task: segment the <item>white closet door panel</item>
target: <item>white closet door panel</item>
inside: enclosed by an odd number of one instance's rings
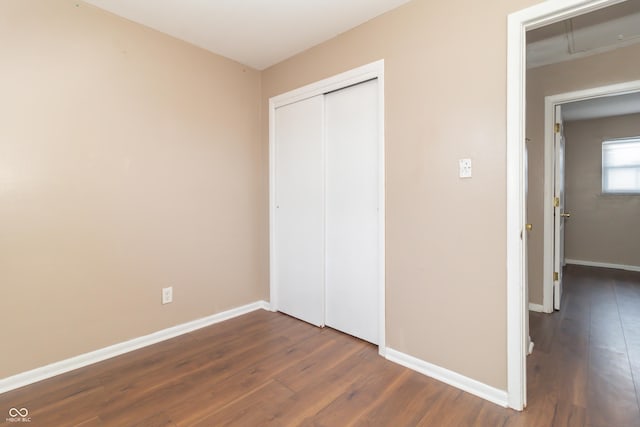
[[[324,228],[323,205],[324,180],[323,161],[323,96],[318,96],[278,108],[276,112],[275,183],[276,192],[275,227],[275,274],[278,310],[318,326],[324,325]]]
[[[377,80],[372,80],[325,95],[327,168],[326,189],[326,324],[337,329],[373,343],[378,343],[378,263],[383,261],[378,259],[378,181],[379,177]]]

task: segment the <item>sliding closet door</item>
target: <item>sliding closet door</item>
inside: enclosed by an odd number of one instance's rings
[[[326,180],[326,325],[348,333],[373,343],[378,343],[378,264],[383,261],[378,259],[378,200],[379,158],[377,80],[372,80],[325,95],[326,137],[326,153],[327,157]]]
[[[275,270],[273,275],[277,287],[276,306],[278,310],[318,326],[324,325],[324,211],[323,195],[324,189],[323,154],[323,95],[311,98],[277,108],[275,112],[275,208],[274,261]]]

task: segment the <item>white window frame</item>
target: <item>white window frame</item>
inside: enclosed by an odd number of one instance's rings
[[[637,145],[640,151],[640,136],[635,137],[608,139],[602,142],[602,156],[601,161],[602,171],[601,180],[602,194],[605,195],[617,194],[628,195],[640,195],[640,180],[639,180],[635,189],[629,190],[610,190],[608,184],[607,179],[608,175],[607,170],[617,168],[623,166],[608,166],[605,162],[605,156],[606,146],[612,146],[631,143]],[[640,161],[636,164],[631,163],[623,168],[635,169],[640,175]]]

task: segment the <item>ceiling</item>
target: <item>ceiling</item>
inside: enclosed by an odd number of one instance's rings
[[[411,0],[216,0],[84,0],[92,5],[257,69],[262,70],[399,6]],[[622,3],[527,32],[527,67],[531,68],[574,59],[640,42],[640,0],[629,0]],[[606,97],[570,103],[563,106],[564,120],[581,120],[640,112],[640,93]]]
[[[640,42],[640,0],[628,0],[621,3],[536,29],[527,32],[527,69],[571,60],[616,49]],[[622,115],[640,113],[640,92],[622,95],[608,96],[563,104],[563,120],[583,120]]]
[[[410,0],[214,0],[85,0],[85,2],[123,17],[257,69],[262,70],[311,47],[321,43],[405,3]]]
[[[595,54],[640,42],[640,0],[628,0],[615,5],[552,24],[527,32],[527,67],[531,68],[574,59]]]

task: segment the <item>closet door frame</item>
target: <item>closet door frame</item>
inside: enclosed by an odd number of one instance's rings
[[[384,122],[384,60],[380,60],[273,97],[269,99],[269,191],[270,281],[270,310],[278,311],[278,293],[276,277],[277,253],[275,246],[276,228],[275,220],[276,210],[275,202],[276,182],[275,178],[276,172],[275,157],[276,139],[276,109],[280,107],[312,97],[338,90],[373,79],[377,79],[378,101],[378,184],[378,295],[378,340],[379,354],[385,357],[386,342],[385,333],[385,166]]]

